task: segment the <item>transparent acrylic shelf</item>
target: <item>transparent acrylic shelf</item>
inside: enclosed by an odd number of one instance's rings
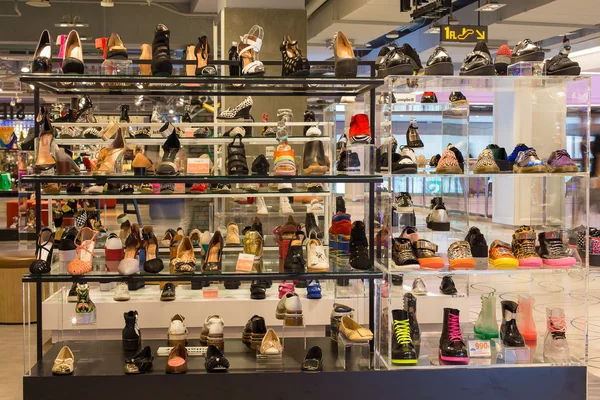
[[[233,138],[225,136],[226,137],[209,137],[205,138],[183,137],[179,138],[181,146],[218,145],[223,145],[231,142]],[[110,143],[110,140],[105,142],[101,139],[82,138],[56,138],[55,141],[57,144],[68,145],[106,145]],[[277,142],[275,137],[246,136],[242,138],[243,145],[271,145],[275,146]],[[145,145],[161,145],[165,142],[166,138],[157,136],[149,138],[127,138],[125,139],[128,144]],[[291,144],[304,144],[311,141],[318,140],[325,142],[329,142],[330,138],[325,136],[311,137],[295,137],[291,136],[287,141]],[[239,123],[234,126],[248,126],[244,123]]]
[[[320,197],[328,197],[331,193],[328,191],[314,192],[303,191],[285,192],[270,192],[265,190],[257,192],[233,191],[226,193],[217,193],[208,191],[209,192],[188,193],[190,192],[158,193],[143,193],[135,192],[131,194],[89,194],[85,193],[79,194],[62,192],[59,194],[46,194],[42,193],[42,198],[47,199],[65,200],[76,197],[79,199],[94,199],[98,200],[105,199],[154,199],[177,198],[209,199],[220,198],[258,197],[272,197],[276,198],[281,197],[301,196]]]
[[[498,177],[503,179],[509,177],[516,179],[537,178],[555,178],[560,177],[564,178],[583,177],[581,178],[589,177],[589,172],[554,173],[549,172],[545,173],[515,173],[511,172],[493,173],[475,173],[471,170],[461,174],[439,174],[432,171],[422,171],[416,174],[387,174],[385,170],[381,173],[384,177],[389,176],[394,179],[399,178],[423,178],[427,179],[440,178],[494,178]]]

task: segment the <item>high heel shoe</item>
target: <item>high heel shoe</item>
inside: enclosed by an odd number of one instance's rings
[[[141,245],[140,237],[140,233],[138,224],[133,224],[130,235],[127,238],[125,242],[125,251],[123,260],[121,260],[118,266],[118,272],[123,275],[132,275],[140,272],[139,263],[136,257],[139,249]]]
[[[196,265],[196,259],[194,253],[194,248],[189,236],[184,236],[179,245],[177,251],[177,256],[171,260],[172,268],[175,272],[194,272]]]
[[[151,68],[153,76],[172,76],[172,64],[170,54],[170,30],[163,24],[158,24],[155,31],[155,34],[152,46],[152,61]]]
[[[141,48],[140,46],[141,51],[140,60],[152,60],[152,47],[148,44],[142,44]],[[151,64],[139,64],[139,68],[142,75],[151,75]]]
[[[343,32],[339,31],[334,36],[333,44],[334,56],[334,72],[336,77],[357,77],[358,61],[354,54],[351,44]]]
[[[129,123],[131,122],[128,114],[129,110],[129,105],[127,104],[122,104],[120,107],[120,112],[121,110],[119,122],[125,123]]]
[[[173,130],[165,142],[162,147],[164,154],[161,162],[156,165],[155,170],[156,175],[178,175],[179,171],[177,164],[175,163],[175,159],[180,149],[180,142],[176,130]]]
[[[97,231],[92,231],[90,228],[86,227],[79,231],[74,241],[77,246],[77,257],[68,263],[68,273],[72,275],[80,275],[92,271],[92,263],[96,239]]]
[[[218,115],[217,119],[240,119],[242,118],[247,119],[251,118],[250,111],[252,107],[253,103],[252,97],[248,96],[248,97],[236,106],[232,108],[230,107],[223,111]]]
[[[285,35],[279,49],[281,50],[283,62],[282,67],[282,76],[308,76],[310,73],[310,66],[308,60],[304,58],[301,51],[297,46],[298,41],[292,41],[290,36]]]
[[[124,153],[126,145],[125,140],[123,137],[121,129],[118,129],[116,136],[110,146],[107,154],[101,164],[97,166],[95,171],[93,171],[93,175],[111,175],[115,173],[121,173]]]
[[[129,222],[127,214],[122,213],[124,214],[120,214],[117,218],[117,221],[120,225],[120,232],[119,237],[123,244],[124,243],[131,232],[131,223]]]
[[[109,39],[107,47],[108,51],[106,55],[106,59],[115,60],[128,60],[128,55],[127,50],[123,42],[120,37],[117,33],[112,33]]]
[[[208,40],[206,36],[198,37],[198,43],[195,48],[194,52],[196,59],[197,63],[197,67],[195,71],[195,76],[212,75],[217,75],[217,71],[215,67],[207,65],[210,54],[210,46]]]
[[[145,155],[140,152],[138,152],[135,157],[132,163],[132,168],[135,175],[139,176],[150,175],[154,175],[154,167],[151,160],[146,157]]]
[[[222,269],[222,253],[224,245],[223,237],[220,231],[216,231],[211,240],[208,246],[208,250],[206,253],[205,260],[204,264],[202,268],[203,272],[208,273],[220,273]]]
[[[40,112],[36,121],[41,125],[41,135],[37,140],[35,168],[38,172],[46,171],[55,167],[56,161],[53,156],[54,142],[53,130],[46,107],[40,107]]]
[[[84,67],[82,45],[77,31],[71,30],[67,38],[65,45],[65,49],[62,66],[62,70],[64,74],[84,74]]]
[[[196,46],[191,45],[186,47],[186,61],[192,61],[192,60],[196,61],[197,57],[195,53]],[[191,64],[185,64],[186,77],[187,76],[195,76],[196,68],[196,66]]]
[[[38,237],[38,240],[36,244],[36,260],[32,262],[29,269],[32,274],[40,274],[50,272],[51,268],[54,240],[55,235],[50,228],[43,228]]]
[[[56,171],[58,175],[64,175],[79,174],[80,172],[79,166],[75,162],[72,157],[68,154],[64,148],[59,147],[56,156]]]
[[[44,30],[41,35],[34,56],[31,66],[31,73],[50,73],[52,70],[51,57],[52,59],[52,43],[50,35],[48,30]]]
[[[163,270],[164,266],[163,260],[159,258],[159,251],[158,240],[154,234],[153,229],[151,226],[144,227],[142,235],[144,240],[144,247],[146,259],[144,265],[144,271],[151,273],[157,273]]]
[[[126,359],[125,372],[127,374],[139,374],[152,371],[153,363],[153,355],[150,346],[146,346],[137,354],[132,358]]]
[[[246,35],[240,37],[240,41],[238,44],[238,55],[242,71],[242,75],[247,75],[262,76],[265,72],[265,68],[262,62],[257,58],[261,48],[264,35],[264,31],[262,27],[254,25]]]

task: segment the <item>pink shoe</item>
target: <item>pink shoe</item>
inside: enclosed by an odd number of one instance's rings
[[[291,292],[295,292],[295,288],[293,284],[284,283],[287,281],[282,281],[279,286],[279,292],[278,296],[280,300],[286,293]]]

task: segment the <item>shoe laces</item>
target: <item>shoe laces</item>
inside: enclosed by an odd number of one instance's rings
[[[547,328],[554,338],[560,337],[563,338],[565,337],[566,329],[566,321],[565,317],[557,317],[549,316],[547,323]]]
[[[449,322],[448,326],[449,330],[449,337],[450,341],[455,342],[462,342],[462,333],[460,328],[460,324],[459,315],[449,314]]]
[[[410,332],[410,327],[409,320],[394,320],[393,323],[395,337],[398,343],[403,344],[408,344],[412,343]]]

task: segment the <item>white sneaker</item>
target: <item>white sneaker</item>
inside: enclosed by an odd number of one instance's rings
[[[188,331],[184,323],[185,318],[179,314],[175,314],[171,319],[170,325],[168,331],[168,338],[169,346],[175,346],[180,343],[184,345],[186,344],[188,333]]]
[[[354,96],[342,96],[340,101],[342,102],[340,103],[355,103],[356,101],[356,97]]]
[[[268,215],[268,210],[265,203],[264,197],[256,197],[257,213],[257,215],[265,216]]]
[[[114,299],[116,301],[128,301],[130,298],[130,296],[128,288],[128,284],[125,282],[119,282],[115,292]]]
[[[312,235],[308,242],[307,247],[307,258],[308,268],[307,266],[309,272],[323,272],[329,270],[329,264],[328,259],[325,253],[322,243],[319,239],[315,237],[317,235]]]
[[[285,296],[285,312],[284,325],[289,326],[303,326],[303,318],[301,301],[299,296],[294,292],[288,292]]]
[[[312,213],[316,215],[322,215],[324,212],[324,205],[317,199],[313,199],[310,204],[307,208],[307,212]]]
[[[307,130],[306,135],[308,137],[322,136],[322,131],[316,126],[312,126]]]
[[[240,184],[240,189],[245,190],[245,191],[255,193],[259,191],[260,185],[261,184],[255,183],[247,183],[243,184]]]
[[[222,318],[218,315],[212,315],[207,317],[204,323],[200,336],[200,345],[205,346],[212,344],[221,349],[223,348],[224,338],[223,334],[224,328],[224,322]]]
[[[279,214],[283,216],[290,215],[292,215],[294,211],[293,210],[290,203],[288,198],[286,197],[281,197],[280,200]]]
[[[280,183],[279,185],[278,183],[277,190],[280,192],[291,192],[293,191],[293,187],[291,183]]]

